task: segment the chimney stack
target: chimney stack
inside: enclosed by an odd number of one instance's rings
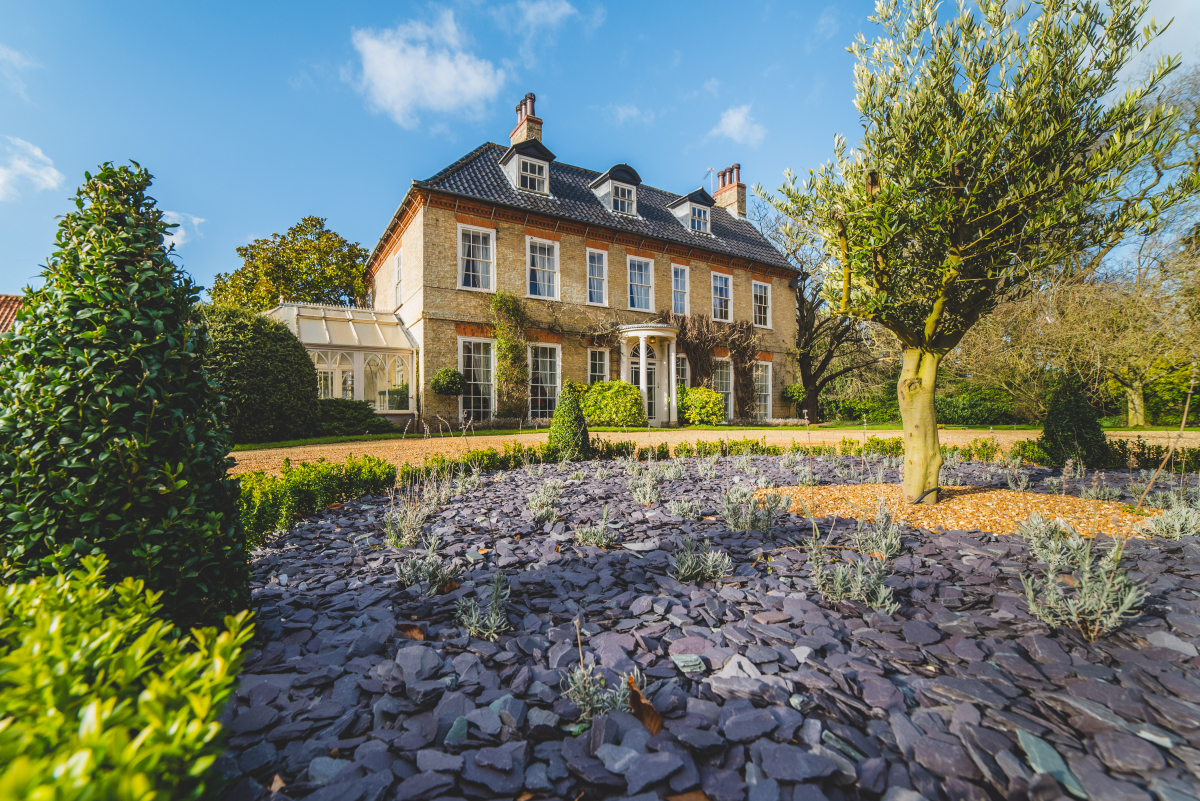
[[[740,163],[736,163],[729,167],[719,171],[719,186],[714,196],[715,205],[720,208],[724,208],[737,217],[745,218],[747,211],[746,187],[740,180]]]
[[[515,145],[531,139],[541,140],[543,121],[535,115],[535,96],[532,92],[526,94],[516,107],[517,123],[510,135],[510,144]]]

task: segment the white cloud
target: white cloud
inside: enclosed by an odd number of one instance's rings
[[[176,250],[194,237],[203,236],[199,231],[199,226],[207,220],[185,213],[164,210],[163,215],[166,222],[179,225],[172,232],[163,239],[169,248],[173,244]]]
[[[518,2],[496,8],[492,12],[498,23],[505,29],[522,37],[521,57],[527,64],[536,61],[536,55],[541,46],[547,42],[553,31],[569,18],[580,13],[566,0],[518,0]]]
[[[626,104],[622,105],[611,105],[607,107],[607,111],[618,125],[622,125],[628,122],[638,122],[651,123],[654,119],[656,114],[652,111],[644,111],[632,104]]]
[[[816,23],[813,34],[821,39],[828,40],[834,36],[839,30],[839,24],[836,14],[836,8],[833,6],[827,6],[822,12]]]
[[[6,137],[10,143],[6,148],[8,157],[0,166],[0,201],[14,200],[20,196],[19,184],[26,182],[32,184],[35,191],[60,188],[66,177],[53,166],[53,162],[37,147],[26,141],[12,137]]]
[[[723,113],[717,125],[709,132],[708,136],[725,137],[737,143],[754,146],[759,144],[765,136],[767,130],[754,120],[751,114],[751,105],[732,107]]]
[[[719,80],[713,77],[706,81],[703,86],[704,90],[715,97],[718,93],[719,85]]]
[[[420,121],[419,112],[426,111],[441,113],[459,112],[478,117],[483,113],[482,105],[494,99],[505,80],[505,73],[490,62],[466,51],[464,37],[450,10],[444,10],[432,25],[417,21],[412,21],[384,31],[353,30],[352,41],[362,60],[362,74],[356,83],[373,107],[386,113],[398,124],[407,129],[415,128]]]
[[[13,91],[24,99],[28,99],[26,93],[26,85],[20,76],[21,72],[37,65],[34,61],[17,51],[0,44],[0,73]]]

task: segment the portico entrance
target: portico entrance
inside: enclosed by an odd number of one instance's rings
[[[678,332],[677,327],[661,324],[636,324],[621,327],[618,331],[621,341],[622,363],[626,379],[641,390],[649,424],[656,427],[678,424],[677,402],[677,389],[672,378],[675,374],[675,343]]]

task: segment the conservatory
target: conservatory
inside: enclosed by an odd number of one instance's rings
[[[319,397],[364,400],[371,404],[378,414],[402,425],[408,416],[417,413],[414,392],[416,342],[395,314],[381,310],[308,304],[283,303],[265,313],[288,326],[310,353],[317,371]]]

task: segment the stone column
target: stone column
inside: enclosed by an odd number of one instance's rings
[[[644,411],[648,416],[648,385],[647,381],[648,347],[647,335],[643,334],[639,336],[639,386],[643,399]]]
[[[354,400],[365,400],[364,371],[365,355],[360,352],[355,352],[352,357],[353,371],[353,380],[354,386],[353,390]]]
[[[671,423],[678,423],[677,396],[678,391],[677,387],[676,368],[676,344],[674,340],[670,340],[667,348],[668,356],[669,396],[669,418]]]

